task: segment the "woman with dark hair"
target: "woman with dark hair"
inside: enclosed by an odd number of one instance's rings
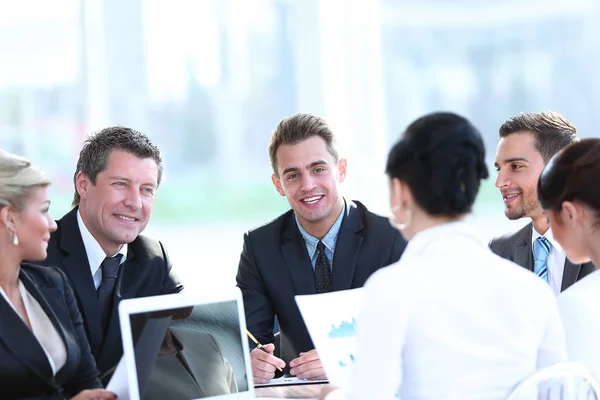
[[[556,240],[561,244],[568,258],[572,263],[593,262],[597,267],[600,263],[600,139],[586,139],[577,143],[571,144],[552,158],[541,174],[538,184],[538,197],[551,226]],[[595,271],[559,295],[558,303],[566,334],[567,349],[569,360],[583,363],[590,367],[596,376],[600,379],[600,351],[596,343],[600,335],[600,320],[597,307],[600,301],[600,274]]]
[[[532,273],[493,254],[464,220],[471,210],[482,180],[488,177],[483,141],[477,129],[467,119],[451,113],[435,113],[420,118],[411,124],[389,153],[386,171],[390,181],[390,203],[393,214],[392,222],[409,242],[399,262],[374,273],[365,285],[364,302],[358,318],[356,360],[346,392],[333,392],[326,398],[371,399],[503,399],[519,381],[540,368],[565,359],[564,337],[554,297],[549,287]]]

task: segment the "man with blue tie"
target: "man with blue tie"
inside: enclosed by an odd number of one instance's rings
[[[592,263],[579,264],[575,265],[569,262],[560,244],[554,239],[550,225],[537,200],[537,182],[544,167],[554,154],[571,143],[578,141],[575,127],[563,116],[554,112],[541,112],[539,113],[522,113],[507,120],[499,129],[500,139],[496,152],[495,165],[498,172],[496,184],[501,193],[505,206],[505,214],[511,220],[530,218],[531,222],[517,232],[492,239],[489,246],[493,252],[522,266],[529,269],[548,282],[556,295],[595,270]]]

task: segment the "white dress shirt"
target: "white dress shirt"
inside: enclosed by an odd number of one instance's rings
[[[39,303],[26,289],[22,282],[19,279],[19,290],[31,327],[32,332],[38,341],[48,360],[54,376],[65,364],[67,355],[65,344],[58,332],[45,312]],[[24,318],[17,310],[11,302],[4,290],[0,286],[0,293],[19,317],[24,320]]]
[[[552,245],[548,254],[547,262],[548,276],[548,281],[555,295],[558,296],[561,292],[563,275],[565,266],[566,256],[560,244],[554,239],[551,228],[548,229],[544,235],[537,232],[534,227],[532,230],[532,253],[533,251],[533,244],[538,237],[543,236],[547,238],[551,245]]]
[[[570,287],[558,296],[558,306],[565,327],[567,350],[569,361],[579,362],[589,366],[596,378],[600,379],[600,347],[598,343],[600,336],[600,319],[598,308],[600,301],[600,271],[596,270]]]
[[[540,368],[566,359],[564,334],[554,296],[547,284],[530,272],[492,253],[465,222],[453,222],[422,231],[410,241],[400,261],[373,274],[366,283],[363,306],[358,318],[356,360],[346,392],[333,392],[327,399],[452,399],[503,399],[519,381]]]
[[[79,228],[84,245],[89,264],[95,287],[97,290],[102,281],[102,275],[101,264],[107,256],[103,249],[86,227],[81,217],[79,210],[77,210],[77,219]],[[122,254],[120,264],[124,263],[127,257],[128,245],[124,244],[116,254],[108,256],[113,257],[117,254]]]

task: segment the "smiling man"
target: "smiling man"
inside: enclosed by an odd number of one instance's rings
[[[290,374],[307,379],[326,378],[321,363],[294,299],[295,295],[315,294],[361,287],[373,272],[398,260],[407,243],[390,225],[388,219],[371,213],[360,202],[347,200],[339,193],[339,187],[346,177],[347,163],[337,152],[332,131],[323,119],[309,114],[296,114],[285,118],[279,123],[271,138],[268,150],[273,173],[272,181],[279,195],[286,197],[291,209],[271,222],[244,235],[244,243],[237,275],[237,286],[242,290],[248,330],[266,347],[266,352],[255,349],[251,354],[254,383],[266,383],[273,377],[277,367],[289,370]],[[276,315],[281,331],[281,348],[275,350],[273,329]],[[276,350],[280,358],[273,355]]]
[[[519,231],[493,239],[490,243],[490,247],[493,252],[532,271],[549,283],[556,295],[594,270],[594,266],[590,263],[575,265],[569,262],[559,243],[552,237],[552,231],[539,203],[537,193],[537,184],[543,168],[553,155],[569,144],[578,141],[575,127],[562,115],[552,112],[539,113],[523,113],[507,120],[499,129],[500,139],[496,153],[495,166],[498,173],[496,184],[502,196],[505,206],[505,214],[511,220],[530,218],[531,222]]]
[[[145,135],[129,128],[117,126],[105,129],[87,139],[81,151],[74,176],[75,191],[72,210],[57,222],[59,228],[52,234],[45,264],[58,266],[65,271],[75,291],[90,346],[100,372],[106,380],[122,355],[121,335],[118,314],[118,303],[123,299],[181,292],[183,287],[171,269],[171,265],[163,245],[158,241],[140,235],[149,221],[154,203],[154,196],[162,177],[162,162],[159,150]]]

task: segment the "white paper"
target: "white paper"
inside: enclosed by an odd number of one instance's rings
[[[350,369],[354,362],[354,357],[356,346],[356,332],[357,316],[363,300],[363,288],[312,295],[294,296],[329,380],[334,385],[340,387],[347,387]]]
[[[129,400],[130,398],[129,394],[128,375],[128,370],[127,372],[125,357],[123,356],[120,360],[106,388],[106,390],[110,391],[116,394],[119,400]]]
[[[272,379],[267,383],[263,384],[256,384],[254,385],[256,388],[274,386],[296,385],[309,384],[319,384],[328,383],[328,380],[316,380],[300,379],[296,377],[282,377],[278,378]]]

